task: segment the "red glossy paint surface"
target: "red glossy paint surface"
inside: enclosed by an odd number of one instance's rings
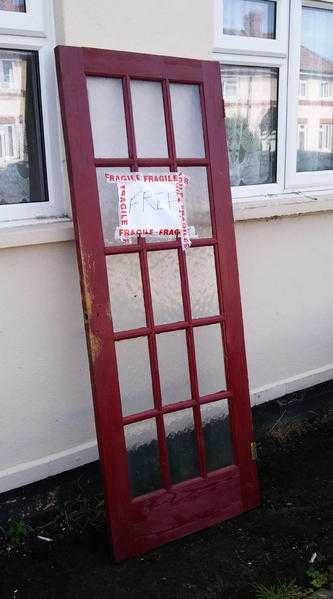
[[[116,559],[121,560],[234,516],[259,504],[259,497],[256,467],[251,457],[252,430],[231,197],[229,183],[228,163],[219,64],[213,62],[71,47],[58,47],[56,51],[58,75],[77,248],[99,450],[103,474],[107,518]],[[96,174],[96,166],[111,167],[129,166],[135,172],[140,166],[169,167],[171,171],[183,166],[207,166],[213,238],[193,240],[193,247],[213,246],[214,250],[220,314],[207,318],[193,319],[192,314],[185,256],[179,240],[147,244],[141,237],[135,245],[104,247]],[[86,76],[122,77],[129,158],[103,159],[94,156],[86,82]],[[139,255],[147,327],[114,333],[106,266],[106,255],[135,252]],[[160,81],[162,86],[168,150],[168,158],[138,159],[136,151],[130,84],[131,78]],[[146,336],[148,343],[154,401],[153,409],[123,418],[115,348],[116,340]],[[123,425],[143,421],[149,418],[156,420],[163,489],[134,499],[131,496]],[[177,159],[169,87],[170,82],[198,84],[200,91],[205,150],[205,158]],[[149,251],[160,251],[174,248],[178,256],[184,312],[184,321],[161,325],[155,325],[147,256]],[[161,332],[185,330],[190,378],[191,396],[188,401],[165,406],[162,402],[156,338]],[[178,412],[186,408],[193,410],[200,477],[175,485],[171,481],[164,425],[164,414]],[[193,327],[220,323],[224,349],[227,389],[204,397],[199,392]],[[200,406],[222,400],[228,401],[235,464],[207,475]]]

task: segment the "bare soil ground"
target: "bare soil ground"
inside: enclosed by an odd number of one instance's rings
[[[81,497],[66,506],[43,509],[43,515],[29,522],[29,533],[22,543],[16,544],[3,534],[0,544],[0,599],[18,598],[31,599],[105,599],[199,599],[250,599],[254,596],[253,583],[271,584],[279,580],[295,579],[300,584],[305,583],[305,576],[312,554],[317,553],[315,564],[318,568],[333,564],[333,424],[327,422],[311,426],[306,429],[295,427],[287,433],[280,434],[278,428],[259,444],[259,467],[262,490],[262,504],[259,509],[154,551],[144,556],[119,564],[113,562],[107,542],[101,497]],[[52,537],[52,542],[40,540],[37,535]]]

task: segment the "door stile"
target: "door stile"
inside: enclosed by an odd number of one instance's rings
[[[81,49],[56,48],[60,98],[65,126],[64,131],[66,144],[69,179],[73,210],[77,253],[87,343],[89,350],[89,362],[98,442],[104,483],[105,503],[110,534],[115,545],[127,522],[125,505],[128,504],[129,490],[128,468],[125,441],[123,432],[119,385],[112,323],[109,306],[110,305],[101,221],[98,198],[91,127],[85,116],[89,113],[88,98]]]
[[[250,509],[259,504],[259,494],[256,465],[251,456],[251,444],[253,440],[253,433],[247,371],[241,302],[232,203],[229,181],[229,168],[224,117],[221,105],[222,89],[218,63],[210,63],[206,62],[204,68],[205,127],[211,162],[210,175],[213,197],[213,215],[217,223],[223,223],[223,230],[217,225],[216,232],[218,244],[219,269],[221,274],[221,285],[224,309],[227,316],[224,327],[225,333],[225,348],[228,358],[227,376],[232,398],[229,403],[235,463],[239,466],[244,509]],[[217,137],[216,131],[221,132]],[[223,255],[229,258],[223,259]]]

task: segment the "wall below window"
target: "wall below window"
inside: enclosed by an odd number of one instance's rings
[[[332,275],[333,253],[332,235],[333,225],[333,213],[316,213],[318,214],[236,223],[238,255],[249,373],[253,403],[271,399],[333,378],[333,282]]]
[[[0,250],[0,278],[7,283],[2,286],[0,320],[0,353],[3,359],[0,374],[1,403],[0,424],[0,492],[37,480],[96,459],[97,454],[77,269],[73,241]],[[332,242],[333,212],[312,215],[236,223],[236,229],[252,404],[257,404],[333,378],[333,246]]]
[[[75,255],[74,244],[70,243],[48,244],[20,248],[2,249],[0,255],[1,298],[0,323],[0,346],[1,358],[0,381],[1,396],[0,425],[0,491],[47,476],[55,470],[60,471],[82,462],[80,456],[84,453],[83,462],[96,455],[96,448],[91,452],[90,446],[95,434],[81,308],[81,303]]]

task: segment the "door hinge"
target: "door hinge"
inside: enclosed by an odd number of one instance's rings
[[[257,447],[256,442],[252,442],[251,445],[251,454],[252,460],[256,461],[257,459]]]

